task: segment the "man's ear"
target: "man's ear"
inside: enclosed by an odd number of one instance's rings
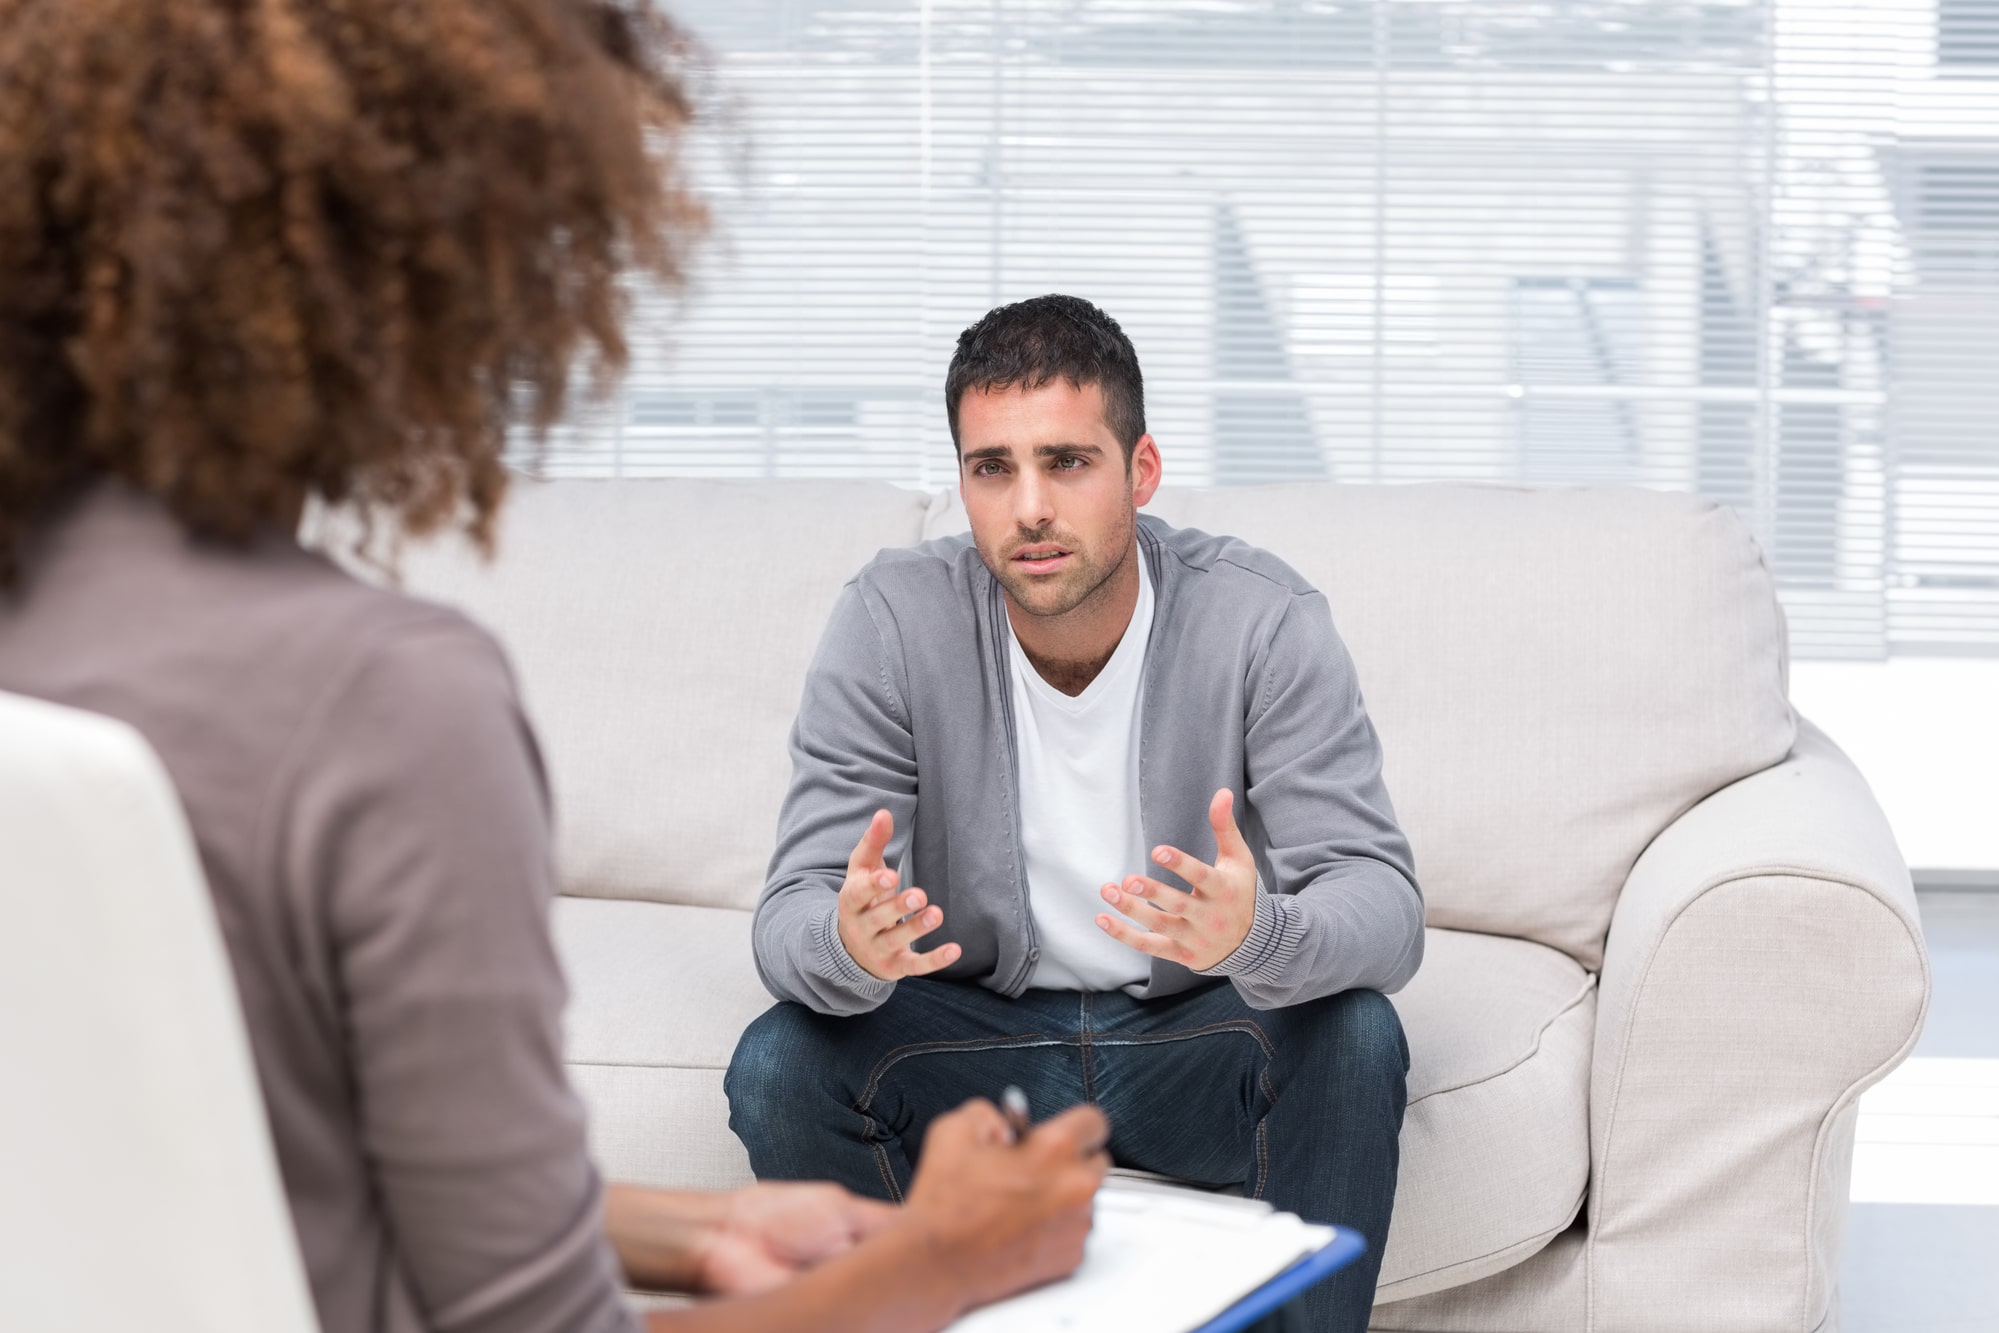
[[[1154,438],[1149,433],[1141,436],[1134,446],[1129,463],[1134,507],[1142,507],[1149,502],[1161,483],[1163,468],[1161,456]]]

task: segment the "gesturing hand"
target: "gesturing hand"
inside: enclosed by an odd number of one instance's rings
[[[1235,951],[1247,936],[1254,918],[1258,876],[1253,857],[1232,816],[1233,793],[1224,787],[1213,796],[1208,813],[1219,850],[1212,866],[1168,845],[1154,848],[1153,859],[1193,887],[1187,893],[1145,876],[1129,875],[1121,884],[1107,883],[1100,889],[1103,899],[1138,925],[1104,914],[1096,916],[1098,926],[1116,939],[1140,951],[1199,971],[1215,966]]]
[[[883,852],[893,834],[893,818],[887,810],[877,810],[850,858],[848,871],[838,897],[837,926],[841,941],[854,961],[872,976],[887,981],[934,972],[958,960],[961,948],[952,942],[921,954],[913,948],[914,941],[942,925],[942,909],[927,905],[927,895],[919,888],[897,893],[898,875],[883,862]]]

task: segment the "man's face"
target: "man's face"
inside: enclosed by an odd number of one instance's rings
[[[1140,438],[1128,470],[1123,449],[1105,421],[1103,395],[1098,384],[1077,387],[1059,378],[1035,390],[966,391],[958,406],[961,494],[980,556],[1018,608],[1035,617],[1058,617],[1080,608],[1107,585],[1133,547],[1136,508],[1150,500],[1161,474],[1158,450],[1149,435]]]

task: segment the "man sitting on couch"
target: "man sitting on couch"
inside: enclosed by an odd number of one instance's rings
[[[1118,1163],[1247,1194],[1366,1235],[1369,1256],[1305,1297],[1310,1328],[1364,1330],[1393,1203],[1408,1051],[1386,993],[1406,984],[1421,960],[1423,910],[1410,855],[1381,779],[1382,754],[1325,599],[1278,559],[1245,543],[1138,518],[1160,482],[1161,455],[1144,427],[1142,379],[1132,345],[1114,320],[1079,298],[1052,295],[993,310],[960,337],[945,392],[972,534],[879,554],[843,591],[810,671],[791,743],[795,768],[754,930],[756,964],[778,1003],[744,1033],[727,1078],[732,1123],[759,1178],[832,1178],[857,1191],[901,1199],[927,1125],[963,1100],[1018,1084],[1040,1108],[1094,1101],[1108,1113]]]

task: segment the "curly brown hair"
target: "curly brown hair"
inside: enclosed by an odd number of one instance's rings
[[[646,274],[676,286],[705,217],[674,163],[690,110],[685,36],[637,0],[0,0],[0,588],[15,581],[25,539],[62,492],[90,476],[117,476],[160,499],[189,529],[236,541],[292,520],[306,495],[384,515],[411,534],[459,522],[484,546],[505,487],[504,445],[516,425],[543,434],[562,412],[573,369],[589,369],[601,389],[624,367],[628,277]]]

